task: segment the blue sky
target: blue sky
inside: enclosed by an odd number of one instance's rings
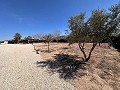
[[[86,14],[89,18],[91,11],[91,10],[96,9],[106,9],[106,10],[112,5],[119,2],[119,0],[0,0],[0,40],[7,40],[12,39],[14,35],[16,32],[20,33],[23,37],[24,38],[26,36],[35,34],[40,33],[50,33],[56,30],[60,30],[62,34],[64,34],[64,30],[68,29],[68,22],[67,22],[70,16],[76,15],[80,13],[81,12],[86,12]]]

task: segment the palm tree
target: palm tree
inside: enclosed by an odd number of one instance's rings
[[[20,33],[15,33],[14,38],[14,40],[16,40],[18,44],[19,42],[20,41],[22,36],[21,35]]]
[[[28,45],[29,43],[29,41],[33,38],[31,36],[27,36],[26,38],[25,36],[25,40],[28,40]]]

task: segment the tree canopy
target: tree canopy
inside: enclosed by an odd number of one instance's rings
[[[31,36],[27,36],[26,38],[25,36],[25,40],[31,40],[33,38]]]
[[[70,30],[69,29],[70,34],[68,36],[68,40],[70,44],[77,43],[78,43],[79,47],[82,52],[84,56],[83,60],[86,61],[88,61],[90,59],[92,51],[93,51],[97,44],[103,41],[103,40],[107,40],[111,38],[110,37],[120,33],[120,3],[115,5],[114,5],[109,9],[110,11],[110,13],[106,12],[104,9],[100,10],[101,9],[93,10],[91,14],[91,16],[87,19],[89,20],[85,20],[86,16],[85,13],[80,13],[80,14],[75,16],[71,16],[69,20],[68,21],[69,28]],[[84,48],[86,42],[91,42],[92,44],[92,46],[88,55],[88,57],[85,51],[85,46]]]
[[[22,37],[20,33],[15,33],[14,38],[14,40],[16,40],[18,44],[19,42],[20,41]]]

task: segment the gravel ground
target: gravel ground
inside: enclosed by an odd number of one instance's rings
[[[74,86],[67,82],[62,79],[59,79],[59,75],[58,74],[50,75],[47,71],[46,73],[47,68],[43,68],[37,67],[36,62],[39,61],[43,61],[40,56],[41,55],[37,55],[33,49],[33,46],[31,45],[0,45],[0,90],[77,90]]]

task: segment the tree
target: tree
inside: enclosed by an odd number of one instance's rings
[[[37,34],[32,36],[34,37],[32,38],[44,41],[44,43],[47,43],[48,45],[48,52],[50,52],[50,43],[53,39],[53,34]],[[35,50],[35,47],[34,48]]]
[[[110,43],[109,44],[115,48],[119,50],[117,51],[120,51],[120,42],[119,44],[120,39],[119,41],[120,35],[120,2],[118,4],[112,5],[109,9],[110,11],[109,16],[109,20],[107,26],[110,33],[111,31],[110,36],[112,36],[108,39]]]
[[[32,36],[34,39],[38,39],[38,43],[40,39],[41,40],[43,41],[44,34],[40,33]]]
[[[19,42],[20,41],[22,37],[20,33],[15,33],[14,38],[14,40],[16,40],[18,44]]]
[[[43,38],[45,41],[46,43],[47,41],[48,47],[48,52],[50,52],[50,47],[49,49],[50,44],[51,40],[52,42],[53,36],[52,34],[45,34],[43,37]]]
[[[28,44],[29,42],[32,38],[31,36],[27,36],[26,38],[25,36],[25,40],[28,40]]]
[[[118,35],[119,33],[120,35],[120,1],[119,3],[111,6],[111,8],[109,8],[110,12],[109,15],[109,19],[107,27],[108,27],[109,31],[111,31],[110,35],[111,34],[114,36]]]
[[[119,37],[120,39],[120,34],[116,37]]]
[[[61,32],[59,30],[55,30],[53,33],[53,37],[58,43],[59,37],[60,39]]]
[[[78,43],[78,45],[84,56],[83,58],[82,58],[84,62],[86,62],[90,59],[92,52],[95,48],[97,44],[108,37],[107,34],[108,36],[109,32],[107,32],[106,27],[107,29],[106,25],[108,20],[108,14],[103,10],[93,10],[92,13],[91,17],[86,21],[85,20],[85,13],[81,13],[81,14],[76,16],[70,17],[69,22],[68,20],[69,25],[70,33],[68,37],[70,44],[77,43]],[[91,42],[92,44],[92,46],[87,56],[87,53],[86,55],[85,49],[85,45],[87,42]]]

